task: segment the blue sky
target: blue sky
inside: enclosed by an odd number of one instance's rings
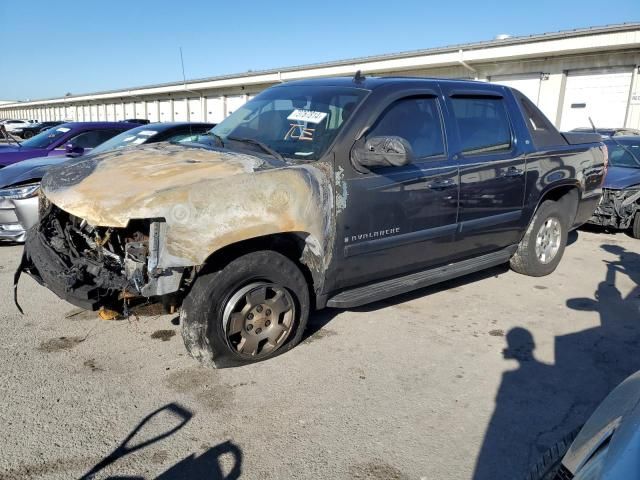
[[[173,81],[182,79],[178,47],[183,47],[187,79],[303,64],[492,39],[499,33],[522,35],[640,20],[640,3],[636,0],[618,0],[613,4],[600,0],[519,2],[515,1],[482,1],[430,2],[422,0],[392,1],[373,0],[352,2],[346,0],[286,1],[210,1],[120,0],[99,1],[89,0],[57,2],[37,0],[0,1],[0,99],[32,99]]]

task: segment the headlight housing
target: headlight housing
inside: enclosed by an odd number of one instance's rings
[[[26,184],[7,187],[9,188],[0,189],[0,199],[25,199],[33,197],[37,195],[40,188],[40,182],[36,183]]]

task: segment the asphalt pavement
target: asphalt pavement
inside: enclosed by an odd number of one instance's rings
[[[322,311],[313,315],[307,338],[298,348],[272,360],[246,367],[218,371],[200,367],[184,350],[176,317],[148,307],[136,317],[117,321],[100,320],[95,313],[80,311],[24,276],[19,290],[24,316],[13,306],[12,279],[21,254],[21,246],[0,246],[0,443],[0,479],[133,478],[188,479],[468,479],[491,480],[524,478],[529,466],[552,444],[583,422],[612,387],[640,367],[638,344],[640,337],[640,243],[624,233],[574,232],[558,270],[548,277],[530,278],[499,268],[358,309]]]

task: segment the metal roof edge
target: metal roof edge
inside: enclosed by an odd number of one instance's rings
[[[229,74],[187,80],[187,86],[191,84],[236,79],[250,78],[265,75],[343,66],[353,64],[405,58],[454,52],[460,50],[474,50],[494,47],[577,37],[589,35],[640,30],[640,22],[625,23],[582,28],[537,34],[510,37],[503,39],[496,39],[400,52],[361,57],[356,57],[327,62],[323,62]],[[10,104],[0,104],[0,109],[35,103],[66,99],[71,101],[75,98],[121,93],[125,95],[134,90],[142,90],[181,86],[184,82],[178,81],[164,83],[79,94],[65,97],[55,97],[22,101]]]

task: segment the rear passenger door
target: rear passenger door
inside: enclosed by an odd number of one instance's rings
[[[459,199],[458,226],[454,248],[462,255],[472,255],[490,252],[517,243],[521,235],[525,189],[525,169],[526,165],[524,151],[519,144],[510,112],[518,111],[512,96],[503,96],[501,87],[483,90],[462,89],[452,86],[442,86],[448,112],[447,118],[448,130],[451,134],[451,151],[459,167],[460,195]]]

